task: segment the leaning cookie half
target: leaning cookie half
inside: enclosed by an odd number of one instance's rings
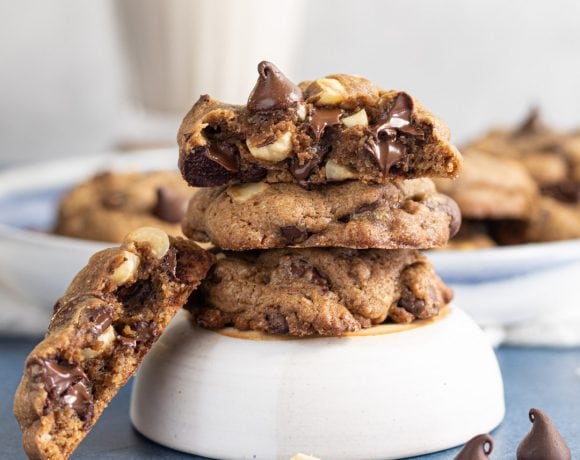
[[[44,340],[33,349],[25,363],[24,374],[15,395],[14,412],[23,434],[23,446],[29,458],[48,459],[67,459],[89,431],[113,397],[134,373],[144,357],[170,321],[205,276],[215,257],[187,239],[171,237],[159,229],[144,226],[127,235],[120,247],[104,250],[95,254],[74,279],[61,299],[56,303],[53,317]]]
[[[452,300],[452,291],[439,279],[427,258],[416,250],[361,250],[334,248],[319,249],[286,249],[240,253],[231,252],[218,254],[218,260],[201,286],[192,296],[186,307],[197,324],[211,329],[232,326],[240,330],[254,330],[269,333],[296,336],[338,336],[386,322],[407,323],[436,316]]]
[[[183,224],[184,234],[197,241],[210,242],[223,249],[234,250],[266,249],[289,247],[343,247],[361,249],[373,248],[390,249],[426,249],[442,247],[457,233],[461,223],[461,213],[455,202],[447,196],[437,193],[433,182],[428,179],[413,179],[372,185],[354,181],[323,185],[307,190],[297,184],[283,183],[268,184],[264,182],[202,189],[192,197]]]

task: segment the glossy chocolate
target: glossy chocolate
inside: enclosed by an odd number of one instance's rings
[[[410,135],[418,137],[423,137],[422,131],[410,124],[414,106],[412,98],[406,93],[400,92],[395,98],[389,110],[383,115],[367,140],[364,147],[375,158],[383,173],[383,177],[387,175],[392,167],[401,160],[407,151],[407,147],[398,138],[400,133],[404,133]]]
[[[485,460],[489,459],[489,456],[493,450],[493,440],[489,434],[481,434],[474,437],[467,442],[459,453],[455,458],[455,460]]]
[[[85,420],[92,415],[93,398],[88,389],[88,378],[82,369],[78,365],[60,364],[53,360],[44,360],[36,359],[32,363],[40,366],[41,370],[39,376],[49,397],[49,401],[55,403],[57,402],[72,409],[78,414],[81,419]]]
[[[314,133],[316,141],[319,141],[327,127],[340,124],[340,117],[342,114],[342,110],[337,108],[323,109],[319,109],[312,107],[308,120],[308,122]]]
[[[181,221],[186,212],[188,201],[188,197],[181,194],[174,189],[164,186],[157,188],[157,201],[153,210],[153,214],[163,220],[170,223],[177,223]]]
[[[517,460],[571,460],[571,453],[569,447],[548,416],[539,409],[533,408],[529,410],[529,418],[532,423],[532,427],[530,431],[522,441],[518,447],[516,455]]]
[[[239,171],[239,157],[236,147],[225,142],[215,141],[216,142],[210,141],[207,148],[204,153],[211,160],[217,163],[230,172],[235,172]]]
[[[301,89],[287,78],[275,65],[267,61],[261,61],[258,66],[258,71],[259,75],[258,80],[251,93],[247,102],[247,109],[254,112],[261,111],[268,111],[286,109],[303,100],[303,95]]]
[[[90,324],[90,331],[96,336],[100,335],[103,332],[112,324],[112,317],[110,311],[103,307],[98,309],[93,310],[89,310],[86,314],[87,320]]]

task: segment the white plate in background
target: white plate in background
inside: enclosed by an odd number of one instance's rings
[[[53,227],[59,198],[72,185],[103,170],[139,171],[157,169],[171,169],[176,167],[176,149],[165,149],[124,154],[109,154],[52,161],[0,171],[0,331],[16,333],[40,333],[44,331],[54,303],[62,294],[77,271],[85,265],[90,255],[109,244],[57,236],[46,233]],[[577,304],[576,284],[580,278],[580,240],[466,251],[429,251],[428,255],[433,262],[439,275],[456,291],[455,303],[472,315],[480,325],[510,324],[527,320],[543,312],[552,312],[562,307],[569,308]]]

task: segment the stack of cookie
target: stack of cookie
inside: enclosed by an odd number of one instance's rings
[[[460,229],[460,211],[452,199],[438,193],[428,176],[455,178],[461,166],[461,155],[449,141],[449,129],[406,92],[381,90],[363,77],[337,74],[295,85],[268,61],[258,64],[259,78],[245,106],[229,105],[203,95],[186,116],[178,133],[181,173],[190,186],[205,187],[192,197],[183,224],[184,235],[194,240],[213,243],[221,252],[213,269],[187,306],[197,324],[214,329],[231,325],[239,329],[300,336],[315,335],[336,336],[388,321],[403,323],[435,316],[452,298],[451,290],[438,278],[428,260],[417,250],[442,247]]]

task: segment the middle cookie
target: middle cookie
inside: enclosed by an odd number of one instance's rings
[[[241,250],[279,248],[290,246],[301,247],[344,247],[360,249],[374,248],[391,249],[405,248],[422,249],[442,247],[458,231],[461,221],[460,209],[451,198],[437,193],[433,182],[428,179],[415,179],[388,183],[384,185],[368,185],[357,181],[321,186],[307,190],[298,185],[289,183],[257,183],[202,189],[191,199],[183,225],[184,234],[197,241],[210,241],[218,247],[229,250]]]

